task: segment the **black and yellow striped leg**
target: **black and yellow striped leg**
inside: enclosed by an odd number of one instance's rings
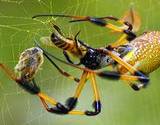
[[[57,114],[61,115],[65,114],[78,115],[85,115],[85,112],[77,110],[68,111],[68,109],[59,103],[57,103],[53,98],[52,101],[50,97],[49,99],[51,100],[47,100],[49,103],[57,107],[58,107],[58,109],[54,107],[50,108],[48,104],[47,104],[45,100],[46,96],[45,94],[45,99],[41,94],[40,97],[41,95],[40,99],[44,107],[48,112]]]
[[[57,102],[52,98],[49,97],[40,91],[40,89],[36,83],[35,83],[34,79],[31,81],[26,81],[25,79],[21,78],[22,79],[18,78],[17,78],[16,74],[9,69],[8,67],[3,64],[0,63],[0,67],[9,77],[10,78],[13,80],[21,87],[29,93],[35,95],[36,95],[41,98],[42,98],[47,101],[51,103],[49,104],[56,105]]]
[[[48,112],[57,114],[61,115],[65,114],[80,115],[84,115],[84,112],[83,111],[75,110],[69,111],[67,107],[58,102],[53,98],[52,98],[41,92],[37,94],[41,101],[44,107]],[[50,108],[48,104],[47,103],[47,102],[53,106],[51,107]]]
[[[0,63],[0,69],[2,69],[9,77],[10,78],[13,80],[21,87],[29,93],[37,96],[41,99],[43,105],[47,111],[53,112],[59,114],[65,113],[65,114],[69,113],[67,114],[78,115],[84,115],[84,112],[83,111],[79,111],[75,110],[69,112],[67,107],[63,106],[62,104],[58,102],[53,98],[49,97],[49,96],[42,92],[41,91],[37,84],[35,83],[34,79],[31,81],[27,81],[24,79],[17,78],[16,74],[12,71],[6,66],[4,64]],[[47,102],[56,108],[58,107],[57,111],[56,109],[55,111],[54,108],[49,108],[49,107],[46,102]],[[82,81],[86,81],[84,77],[86,77],[86,75],[84,75],[82,80],[81,81],[81,83],[83,83]],[[80,91],[79,89],[78,94]],[[79,87],[82,88],[84,87]],[[71,106],[71,101],[70,104]]]
[[[87,72],[84,71],[83,75],[81,76],[83,77],[79,84],[79,85],[76,90],[76,92],[73,97],[69,98],[65,106],[61,105],[63,104],[58,103],[57,102],[56,107],[50,108],[49,107],[46,103],[42,98],[40,98],[43,104],[47,111],[58,114],[67,114],[78,115],[82,115],[93,116],[99,114],[101,111],[101,106],[99,94],[98,89],[95,78],[95,73],[91,73]],[[86,81],[89,77],[90,78],[92,87],[94,94],[94,99],[95,101],[93,103],[94,111],[87,111],[89,110],[85,111],[73,110],[79,97],[82,90]]]
[[[132,8],[131,8],[127,11],[126,11],[121,19],[118,19],[114,17],[106,17],[109,18],[112,20],[116,20],[115,21],[119,20],[118,22],[122,24],[123,26],[123,24],[127,26],[128,24],[128,29],[130,29],[130,31],[134,32],[134,33],[138,31],[140,27],[141,23],[141,20],[139,14]],[[123,34],[119,39],[110,45],[112,48],[119,47],[117,46],[123,45],[127,43],[135,38],[134,36],[129,38],[127,34]],[[128,23],[127,25],[123,23]],[[121,27],[124,28],[126,27]]]
[[[87,21],[88,21],[96,25],[108,28],[114,31],[114,32],[118,32],[123,33],[122,35],[117,41],[110,45],[110,47],[115,48],[113,47],[118,47],[116,46],[122,45],[128,42],[129,41],[131,41],[136,38],[136,35],[133,31],[132,33],[132,28],[133,28],[131,24],[115,17],[112,17],[109,16],[105,17],[101,17],[97,18],[91,17],[86,17],[82,19],[69,21],[72,22]],[[107,22],[106,19],[113,20],[123,25],[125,25],[129,28],[125,29],[122,29],[122,28]]]
[[[94,24],[102,26],[110,29],[116,32],[118,32],[123,33],[121,37],[115,42],[110,45],[110,47],[114,48],[115,47],[120,46],[118,45],[122,45],[128,42],[129,41],[131,41],[136,38],[136,34],[133,32],[132,31],[132,27],[133,29],[132,25],[127,22],[124,21],[114,17],[111,17],[107,16],[109,17],[95,18],[96,19],[92,20],[92,24],[93,22]],[[129,28],[125,29],[121,29],[121,28],[110,23],[105,22],[104,19],[108,19],[113,20],[123,25],[125,25]],[[91,20],[90,21],[91,23]]]
[[[119,18],[109,16],[103,17],[97,17],[81,16],[76,16],[78,17],[74,16],[68,16],[64,15],[64,17],[69,17],[74,19],[76,20],[72,20],[69,22],[77,22],[84,21],[88,21],[96,25],[108,28],[116,32],[118,32],[126,34],[126,39],[129,41],[133,40],[134,38],[135,40],[136,35],[132,32],[132,28],[133,28],[131,24],[122,20],[118,19]],[[107,22],[106,19],[108,20],[112,20],[124,25],[125,25],[129,28],[125,29],[121,29],[121,28],[117,26]],[[63,16],[62,14],[61,17]]]
[[[77,100],[82,90],[85,83],[89,76],[88,77],[88,72],[84,72],[81,78],[81,80],[78,85],[75,95],[73,97],[69,98],[67,104],[65,106],[55,100],[54,98],[50,97],[41,91],[40,89],[34,80],[34,79],[31,81],[26,81],[26,80],[22,78],[22,79],[17,78],[16,74],[13,72],[6,66],[0,63],[0,69],[1,69],[13,80],[21,87],[29,93],[35,95],[39,97],[43,105],[48,112],[51,112],[57,114],[63,114],[80,115],[85,115],[85,112],[83,111],[76,110],[72,110],[75,106],[77,102]],[[52,108],[49,107],[47,103],[51,104],[52,106]],[[73,111],[70,111],[71,110]]]
[[[66,107],[60,103],[55,101],[52,97],[52,100],[49,100],[50,101],[46,100],[49,98],[47,96],[43,94],[43,97],[42,94],[39,94],[40,99],[43,105],[47,111],[52,113],[59,114],[67,114],[68,112],[68,111],[67,107]],[[52,104],[52,106],[53,107],[49,107],[47,103],[45,102],[47,101]],[[50,102],[52,101],[52,103]]]
[[[96,81],[95,77],[95,73],[88,73],[90,74],[89,77],[90,75],[91,85],[93,90],[94,96],[94,100],[93,105],[94,111],[87,111],[89,110],[85,111],[85,113],[87,116],[91,116],[98,115],[101,111],[101,105],[99,93]]]
[[[77,88],[75,95],[72,97],[68,99],[71,100],[67,103],[70,104],[66,107],[71,110],[69,111],[68,109],[68,113],[66,110],[67,113],[66,114],[82,115],[92,116],[97,115],[101,112],[101,106],[99,94],[98,89],[95,78],[95,73],[91,73],[85,72],[88,74],[86,75],[87,79],[85,80],[84,78],[84,82],[82,79],[83,84],[78,87]],[[92,87],[94,94],[94,98],[95,102],[94,100],[93,105],[94,111],[77,111],[72,109],[75,107],[75,101],[73,100],[78,100],[78,98],[80,95],[82,88],[83,90],[84,83],[85,83],[88,78],[90,78]],[[54,111],[54,114],[55,112],[55,110],[52,109],[54,108],[50,109],[47,108],[47,110],[52,111]],[[63,114],[64,114],[63,112],[59,112],[59,110],[57,111],[56,112]],[[60,105],[61,107],[62,109],[62,105]],[[80,82],[79,84],[81,84]]]
[[[49,14],[45,15],[36,15],[32,17],[34,18],[47,16],[56,17],[65,17],[75,19],[70,21],[71,22],[77,22],[84,21],[88,21],[96,25],[108,28],[116,32],[118,32],[123,33],[127,35],[127,39],[130,41],[134,39],[137,36],[131,31],[132,29],[132,25],[127,22],[124,21],[114,17],[108,17],[110,16],[104,17],[98,17],[82,16],[78,16],[66,15],[62,15]],[[106,19],[108,19],[116,21],[129,27],[128,28],[127,30],[124,30],[117,26],[107,22]]]
[[[132,25],[127,22],[125,22],[117,18],[113,17],[106,17],[98,18],[88,17],[88,18],[80,20],[73,20],[69,22],[85,21],[88,21],[97,25],[100,26],[108,28],[116,32],[119,32],[124,34],[118,39],[120,40],[118,40],[112,44],[111,45],[112,48],[116,47],[118,45],[122,45],[128,42],[129,41],[131,41],[136,38],[136,34],[132,32]],[[107,21],[103,19],[111,19],[115,21],[125,25],[128,26],[128,29],[122,29],[119,27],[110,23],[107,23]]]
[[[67,99],[66,104],[64,105],[58,102],[55,103],[55,107],[53,107],[49,108],[49,107],[45,101],[45,100],[47,100],[42,98],[47,98],[45,97],[41,98],[43,97],[41,95],[40,98],[42,102],[42,103],[46,109],[48,111],[52,113],[61,114],[69,114],[69,111],[72,115],[74,113],[70,111],[73,110],[75,107],[77,103],[78,99],[78,97],[79,97],[82,90],[86,82],[88,74],[89,73],[84,71],[82,75],[81,79],[79,83],[74,96]],[[81,114],[82,114],[82,112],[78,112]]]
[[[17,77],[14,72],[11,71],[8,67],[3,64],[0,63],[0,67],[9,77],[10,78],[16,82],[17,84],[29,93],[34,95],[38,95],[36,96],[40,97],[41,101],[42,99],[44,103],[44,100],[55,106],[58,105],[58,104],[55,99],[49,97],[40,91],[40,89],[35,82],[34,79],[31,81],[26,81],[26,79],[20,78],[22,79],[18,78]]]
[[[66,106],[67,106],[69,111],[70,111],[75,108],[77,102],[83,88],[85,84],[88,79],[88,72],[84,71],[82,75],[79,83],[75,92],[74,96],[69,98],[66,102]]]
[[[139,78],[143,80],[141,81],[142,80],[138,80],[142,83],[139,87],[137,85],[138,89],[140,86],[140,88],[145,87],[148,85],[149,81],[149,79],[146,75],[139,71],[128,63],[123,60],[123,59],[116,55],[111,51],[106,49],[104,50],[105,49],[101,50],[101,49],[99,50],[104,52],[102,53],[106,53],[108,55],[114,60],[128,70],[128,72],[130,72],[132,76],[129,77],[137,76],[135,77],[141,77]],[[143,81],[144,78],[144,83]]]
[[[116,32],[120,32],[126,34],[124,35],[119,39],[122,40],[123,38],[129,40],[127,41],[131,41],[136,38],[136,34],[132,32],[133,27],[132,24],[131,24],[128,22],[117,18],[112,16],[101,17],[93,18],[95,17],[91,17],[87,16],[89,17],[82,17],[84,18],[80,17],[80,18],[76,20],[72,20],[69,22],[75,22],[84,21],[88,21],[99,26],[105,27],[110,29]],[[129,28],[125,29],[121,29],[121,28],[117,26],[107,22],[106,20],[112,20],[117,22],[123,25],[125,25]],[[72,17],[71,15],[71,18],[75,18],[75,16]]]
[[[148,84],[149,80],[149,78],[148,77],[144,75],[142,76],[138,76],[137,74],[131,75],[123,75],[117,72],[111,71],[105,71],[97,73],[97,75],[103,78],[114,80],[119,80],[132,81],[141,82],[138,84],[129,84],[134,90],[138,90],[142,87],[146,86]]]
[[[0,63],[0,69],[2,69],[8,76],[10,78],[18,84],[18,85],[31,94],[36,94],[40,92],[40,88],[36,85],[34,79],[32,81],[28,81],[24,78],[18,78],[15,73],[8,68],[8,67],[3,64]]]
[[[32,83],[30,83],[22,81],[18,81],[19,85],[25,90],[31,94],[35,95],[39,97],[43,105],[47,111],[52,113],[59,114],[65,114],[80,115],[84,115],[84,112],[76,110],[70,111],[75,107],[77,100],[78,99],[70,98],[66,101],[68,101],[68,104],[64,105],[59,102],[57,102],[54,98],[50,97],[44,93],[40,91],[40,89],[36,84],[34,80],[32,80]],[[50,108],[47,103],[47,102],[53,106]]]

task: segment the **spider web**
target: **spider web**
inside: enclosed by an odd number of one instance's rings
[[[31,17],[36,14],[51,13],[57,13],[75,15],[87,15],[100,16],[113,15],[119,17],[127,10],[128,10],[131,4],[141,13],[143,24],[140,32],[151,30],[158,30],[159,28],[160,13],[158,13],[160,2],[157,0],[146,0],[145,2],[136,0],[119,0],[115,3],[110,0],[103,1],[97,0],[60,0],[0,0],[0,61],[13,69],[17,62],[20,54],[23,50],[34,46],[34,39],[38,40],[43,36],[49,36],[51,32],[51,26],[48,22],[52,22],[60,26],[66,35],[67,36],[74,36],[80,29],[81,31],[79,38],[83,40],[90,45],[94,47],[101,47],[117,39],[118,37],[107,30],[87,23],[82,23],[68,24],[67,19],[61,18],[40,18],[37,20],[32,20]],[[133,92],[131,89],[119,82],[104,80],[97,78],[103,105],[103,109],[101,114],[95,117],[75,116],[58,116],[45,111],[37,97],[29,94],[21,89],[2,72],[0,70],[0,125],[14,125],[18,124],[25,125],[31,125],[72,124],[94,124],[99,125],[107,123],[111,125],[125,125],[127,124],[148,125],[152,124],[157,125],[159,124],[160,110],[159,105],[160,103],[158,94],[160,86],[157,84],[159,79],[157,79],[159,71],[154,72],[152,76],[152,85],[147,89],[137,93]],[[42,68],[36,76],[36,80],[42,91],[62,102],[72,95],[76,87],[76,83],[60,75],[56,70],[49,62],[45,61]],[[87,84],[81,97],[77,108],[82,109],[87,109],[91,107],[92,99],[92,92],[89,84]],[[78,77],[80,77],[81,72],[71,67],[66,66],[57,62],[62,67],[68,72]],[[53,52],[59,58],[64,59],[61,51],[56,48],[51,48],[43,46],[49,51]]]

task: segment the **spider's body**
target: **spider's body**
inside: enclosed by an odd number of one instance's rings
[[[104,54],[99,51],[97,50],[99,49],[88,49],[85,55],[81,58],[80,59],[80,63],[82,64],[87,68],[92,69],[90,70],[95,70],[103,68],[109,65],[114,64],[115,61],[110,57],[105,54]]]
[[[127,44],[127,48],[130,47],[130,51],[123,57],[121,58],[125,61],[131,65],[138,70],[142,72],[147,75],[158,68],[159,66],[160,68],[160,32],[158,31],[151,31],[153,32],[148,32],[143,34],[135,39],[129,43]],[[119,65],[118,67],[118,71],[122,73],[124,73],[128,72],[124,67]]]

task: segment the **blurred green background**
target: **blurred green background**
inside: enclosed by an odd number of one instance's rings
[[[160,87],[159,80],[160,69],[154,72],[150,75],[151,81],[147,89],[142,90],[138,92],[135,92],[121,81],[113,81],[97,78],[98,85],[100,90],[103,107],[102,108],[102,113],[95,117],[77,116],[60,116],[46,112],[42,106],[38,98],[27,93],[20,88],[1,71],[0,72],[0,125],[45,125],[64,125],[68,124],[73,125],[80,125],[84,124],[91,125],[102,125],[106,124],[111,125],[159,125],[160,121]],[[85,15],[100,16],[113,15],[117,17],[121,17],[125,11],[129,9],[132,6],[138,11],[142,19],[142,25],[138,35],[145,31],[158,30],[160,29],[160,13],[159,9],[160,5],[160,0],[115,0],[117,1],[109,0],[0,0],[0,62],[4,63],[13,69],[17,62],[20,54],[24,49],[34,46],[33,41],[34,39],[38,39],[43,36],[50,36],[51,28],[48,22],[51,20],[51,18],[42,18],[38,20],[32,20],[31,17],[36,14],[55,13],[78,15]],[[71,80],[69,80],[58,73],[55,68],[50,65],[46,60],[44,65],[37,75],[36,80],[42,90],[51,96],[63,102],[66,98],[72,96],[77,85]],[[68,24],[66,19],[62,18],[52,19],[52,21],[61,27],[65,34],[70,36],[81,30],[79,38],[94,47],[98,47],[103,46],[117,39],[118,37],[107,30],[88,23],[82,23]],[[92,93],[89,82],[86,86],[80,99],[77,108],[82,109],[91,109],[92,99]],[[57,62],[60,65],[67,71],[79,77],[81,72],[73,68]],[[64,59],[61,50],[50,48],[44,46],[48,51],[52,52],[61,59]]]

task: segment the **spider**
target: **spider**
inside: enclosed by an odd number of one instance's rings
[[[15,81],[27,91],[38,96],[42,102],[43,105],[48,112],[59,114],[65,114],[82,115],[93,116],[99,114],[101,111],[101,105],[99,93],[98,88],[96,81],[96,75],[106,79],[119,80],[119,79],[127,81],[128,85],[132,87],[135,90],[139,90],[146,87],[149,83],[149,79],[148,75],[153,71],[157,69],[160,65],[160,45],[159,38],[160,32],[156,31],[148,32],[141,35],[137,37],[133,31],[136,29],[135,21],[130,23],[129,23],[128,19],[130,15],[134,18],[133,14],[129,14],[128,13],[124,19],[119,19],[114,17],[96,18],[92,17],[70,16],[64,16],[79,19],[75,21],[89,21],[97,25],[109,28],[114,31],[122,33],[122,37],[118,40],[112,44],[106,47],[94,48],[88,45],[77,38],[78,34],[73,38],[69,38],[65,37],[58,26],[53,25],[54,31],[51,35],[49,43],[45,41],[46,44],[54,45],[63,50],[63,52],[68,62],[66,62],[56,57],[48,52],[38,45],[34,48],[30,49],[29,56],[22,53],[22,57],[26,57],[25,59],[21,58],[16,69],[19,69],[20,76],[16,77],[4,64],[0,64],[0,68],[1,68]],[[34,79],[36,73],[43,62],[43,58],[43,54],[58,70],[61,74],[78,82],[77,88],[74,95],[68,98],[65,105],[59,102],[42,92],[36,83]],[[94,98],[93,105],[94,111],[85,110],[85,111],[74,110],[78,101],[80,95],[87,80],[90,80],[94,94]],[[53,59],[57,60],[68,65],[79,69],[83,71],[80,79],[75,77],[64,71],[60,67],[54,63]],[[106,22],[106,19],[115,21],[121,24],[125,25],[125,27],[119,27],[112,24]],[[79,59],[78,64],[71,60],[69,54],[71,54]],[[113,71],[101,70],[106,67],[109,66],[113,66]],[[38,17],[43,15],[35,15],[34,18]],[[49,107],[48,103],[53,105],[53,107]],[[24,51],[25,54],[29,52]],[[44,37],[43,40],[47,40]],[[58,16],[57,14],[53,16]],[[82,66],[78,65],[84,65]]]

